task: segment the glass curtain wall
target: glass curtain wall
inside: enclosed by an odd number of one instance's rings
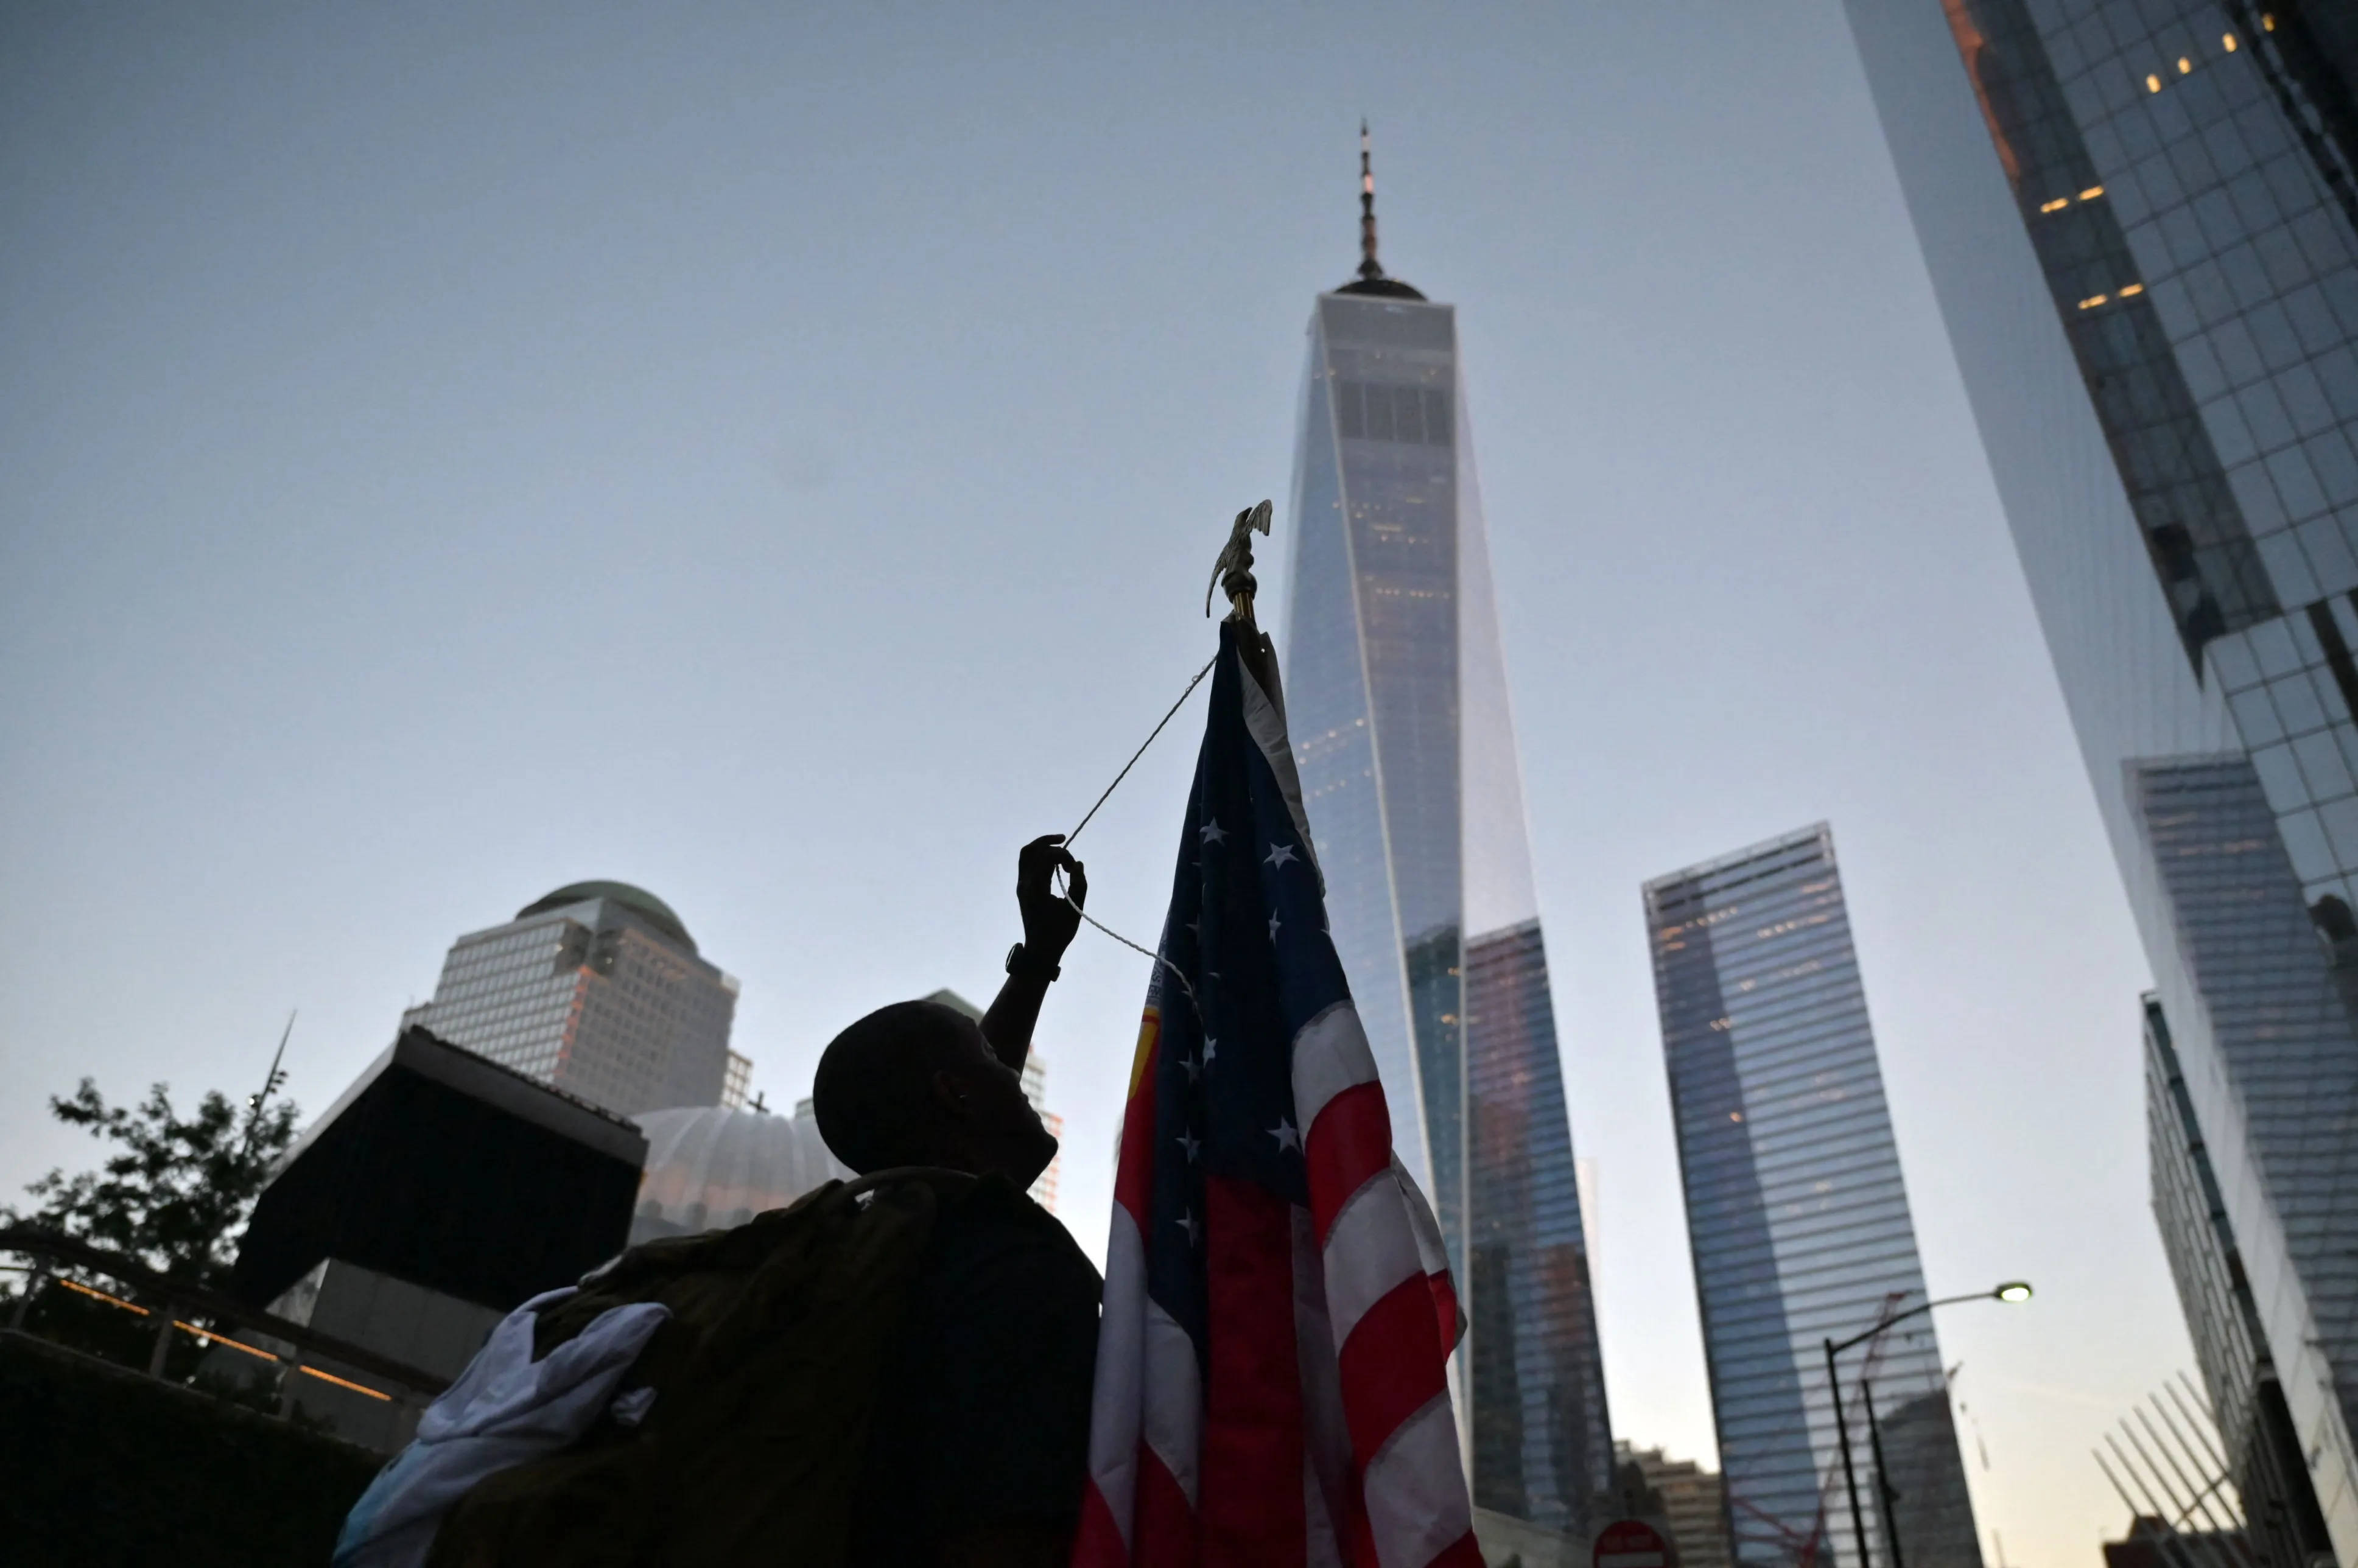
[[[1387,279],[1375,290],[1322,295],[1313,319],[1298,453],[1285,681],[1297,761],[1327,889],[1331,927],[1393,1106],[1395,1147],[1433,1199],[1472,1324],[1461,1372],[1476,1507],[1560,1531],[1585,1533],[1611,1476],[1611,1443],[1542,940],[1533,895],[1521,795],[1451,309]]]
[[[2358,1138],[2350,1003],[2358,1000],[2358,179],[2353,179],[2353,7],[2318,0],[1849,0],[1852,27],[2156,979],[2187,1094],[2252,1291],[2268,1357],[2341,1561],[2358,1561]],[[2222,904],[2189,866],[2235,867],[2228,847],[2264,843],[2285,874],[2248,878],[2244,903]],[[2147,816],[2162,798],[2209,804],[2182,816],[2221,835],[2198,853]],[[2214,787],[2189,782],[2226,759],[2255,783],[2238,827]],[[2299,1021],[2274,1042],[2255,1020]]]
[[[1735,1560],[1744,1565],[1856,1564],[1823,1342],[1846,1339],[1927,1297],[1829,828],[1822,824],[1648,883],[1643,890]],[[1981,1568],[1934,1327],[1925,1314],[1846,1353],[1841,1367],[1874,1568],[1887,1563],[1892,1534],[1911,1568]],[[1869,1440],[1869,1403],[1880,1433],[1887,1476],[1903,1500],[1887,1518],[1877,1506]]]

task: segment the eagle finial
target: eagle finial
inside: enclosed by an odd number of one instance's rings
[[[1206,616],[1210,615],[1212,589],[1224,589],[1232,601],[1229,619],[1250,624],[1253,621],[1253,597],[1258,585],[1250,570],[1253,561],[1249,537],[1255,532],[1269,535],[1271,529],[1272,503],[1267,499],[1237,514],[1228,537],[1216,562],[1206,599]]]

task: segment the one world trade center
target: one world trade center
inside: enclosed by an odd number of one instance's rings
[[[1364,127],[1362,133],[1362,260],[1356,279],[1318,297],[1311,323],[1297,450],[1284,677],[1290,728],[1327,893],[1331,927],[1392,1106],[1394,1148],[1434,1200],[1470,1324],[1461,1372],[1476,1507],[1549,1531],[1583,1536],[1611,1476],[1611,1444],[1575,1174],[1480,504],[1470,445],[1453,307],[1433,302],[1379,266]]]

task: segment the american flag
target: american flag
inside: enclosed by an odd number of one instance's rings
[[[1388,1104],[1330,937],[1269,643],[1248,624],[1223,622],[1219,654],[1163,942],[1132,1069],[1118,1165],[1095,1387],[1087,1492],[1073,1556],[1074,1568],[1155,1568],[1214,1563],[1344,1568],[1479,1568],[1445,1365],[1462,1326],[1432,1213],[1393,1156]]]

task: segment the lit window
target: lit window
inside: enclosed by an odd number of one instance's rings
[[[2225,51],[2231,53],[2235,51],[2238,47],[2237,39],[2234,34],[2230,32],[2223,36],[2222,43]]]
[[[2276,28],[2276,21],[2273,14],[2264,14],[2261,19],[2264,31],[2273,32]]]
[[[2161,81],[2158,76],[2155,74],[2148,74],[2145,81],[2149,92],[2157,93],[2161,90]]]
[[[2141,294],[2144,290],[2144,286],[2139,282],[2122,287],[2118,291],[2118,297],[2129,297]]]
[[[2095,185],[2082,190],[2080,194],[2080,200],[2093,200],[2104,195],[2104,188],[2101,185]]]
[[[2109,297],[2108,294],[2100,294],[2082,299],[2079,304],[2078,308],[2084,310],[2105,304]]]
[[[2178,61],[2178,65],[2181,74],[2190,74],[2192,69],[2190,59],[2181,56]]]
[[[2039,209],[2042,213],[2052,212],[2070,205],[2070,197],[2055,199],[2042,204]]]

